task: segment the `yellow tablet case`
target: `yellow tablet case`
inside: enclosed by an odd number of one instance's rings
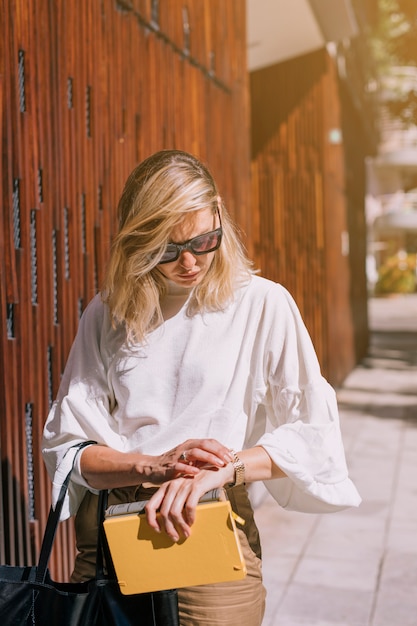
[[[246,576],[246,568],[229,500],[199,503],[196,510],[196,519],[192,527],[191,536],[176,543],[171,540],[164,532],[157,533],[149,526],[143,513],[112,514],[107,516],[103,522],[104,528],[121,592],[125,594],[140,593],[242,579]]]

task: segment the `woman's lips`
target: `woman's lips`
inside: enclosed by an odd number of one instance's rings
[[[197,276],[199,272],[198,271],[196,272],[184,274],[178,274],[179,278],[189,280],[193,279]]]

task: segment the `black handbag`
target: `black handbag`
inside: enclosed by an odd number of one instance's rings
[[[50,510],[37,566],[20,566],[0,565],[0,614],[2,626],[134,626],[179,626],[177,592],[173,590],[134,595],[123,595],[120,591],[109,557],[102,528],[106,492],[100,493],[98,512],[100,522],[96,564],[96,576],[93,580],[81,583],[61,583],[52,580],[47,567],[58,525],[65,496],[68,488],[71,472],[69,472],[61,488],[56,507]]]

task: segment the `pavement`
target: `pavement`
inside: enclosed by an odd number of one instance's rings
[[[263,626],[417,626],[417,294],[370,299],[368,307],[371,333],[368,355],[360,365],[354,369],[337,391],[343,435],[350,474],[364,500],[360,507],[326,515],[316,515],[288,512],[278,507],[266,492],[254,512],[262,539],[264,580],[267,591],[267,603]]]

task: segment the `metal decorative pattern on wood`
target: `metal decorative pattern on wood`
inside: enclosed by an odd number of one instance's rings
[[[81,313],[100,285],[115,224],[115,208],[126,177],[135,164],[157,149],[174,147],[192,151],[209,164],[231,211],[246,231],[249,223],[249,133],[244,0],[169,0],[73,0],[69,2],[36,1],[36,5],[19,0],[0,0],[0,139],[2,150],[0,245],[0,318],[1,444],[0,553],[1,563],[28,563],[36,560],[50,500],[50,481],[45,472],[39,446],[44,421],[56,392]],[[69,575],[75,554],[72,521],[61,524],[51,565],[52,575],[61,580]]]

